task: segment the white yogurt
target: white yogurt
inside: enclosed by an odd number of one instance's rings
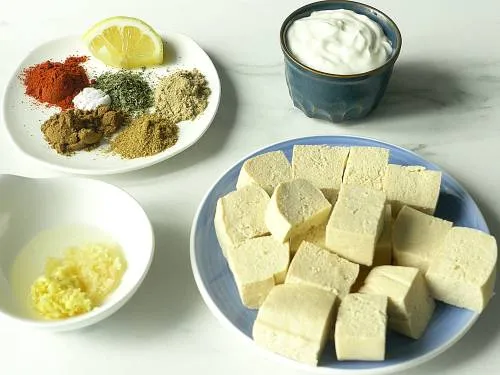
[[[74,97],[73,102],[74,106],[78,109],[87,111],[91,111],[102,105],[108,105],[112,102],[110,96],[103,91],[102,90],[89,87],[85,88],[79,93]]]
[[[294,21],[289,27],[286,37],[288,47],[296,59],[303,64],[313,69],[327,73],[342,75],[346,75],[362,73],[378,68],[387,61],[392,51],[392,47],[379,24],[364,16],[349,10],[341,9],[337,10],[328,10],[312,12],[310,16]]]

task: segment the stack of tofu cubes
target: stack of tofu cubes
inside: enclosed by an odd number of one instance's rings
[[[423,336],[434,311],[436,299],[452,305],[481,312],[493,294],[496,270],[497,246],[494,238],[478,230],[454,226],[451,222],[433,216],[440,192],[441,173],[418,166],[402,166],[389,163],[389,149],[374,147],[349,147],[318,145],[295,145],[291,164],[282,151],[265,153],[247,160],[242,166],[235,190],[218,200],[214,220],[217,237],[235,280],[243,305],[259,311],[253,329],[253,337],[256,343],[272,351],[301,362],[316,365],[327,341],[334,338],[337,360],[384,360],[387,327],[414,340]]]

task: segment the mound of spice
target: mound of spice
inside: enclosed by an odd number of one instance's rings
[[[204,111],[208,103],[208,98],[211,92],[206,79],[203,74],[196,69],[190,71],[186,70],[178,71],[161,79],[155,91],[155,111],[162,116],[167,118],[172,122],[176,123],[186,120],[192,120]]]
[[[114,138],[111,142],[111,150],[124,158],[131,159],[154,155],[172,146],[177,142],[179,130],[176,124],[168,119],[156,114],[145,114],[135,119]]]
[[[125,117],[121,112],[112,110],[106,106],[102,106],[93,111],[84,111],[76,109],[66,111],[56,114],[51,117],[42,125],[41,129],[48,144],[60,154],[69,155],[78,150],[90,150],[98,146],[104,137],[109,137],[121,128],[125,121]]]
[[[103,74],[95,80],[94,87],[103,91],[111,97],[111,105],[113,110],[120,110],[132,114],[140,113],[153,106],[153,92],[149,85],[146,81],[142,73],[138,72],[132,72],[123,70],[115,73],[109,72]]]
[[[34,98],[40,102],[59,107],[64,110],[73,107],[72,99],[83,89],[91,84],[85,70],[81,64],[87,60],[87,56],[72,56],[67,58],[64,62],[56,62],[48,61],[26,68],[21,77],[25,86],[25,93]]]

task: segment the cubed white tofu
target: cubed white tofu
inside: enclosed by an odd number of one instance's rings
[[[265,216],[265,222],[267,227],[273,236],[280,241],[285,242],[291,237],[303,234],[313,227],[321,225],[325,223],[331,210],[331,205],[318,188],[308,181],[303,179],[296,179],[291,181],[282,183],[277,186],[266,209]]]
[[[338,199],[333,209],[326,228],[325,244],[327,248],[333,251],[339,255],[353,262],[369,266],[373,263],[375,248],[383,228],[383,215],[385,203],[385,195],[382,191],[358,185],[342,185]]]
[[[253,327],[253,339],[260,346],[266,349],[297,361],[313,365],[317,365],[319,359],[332,328],[332,320],[336,298],[333,294],[317,288],[299,284],[283,284],[273,288],[259,310],[258,314]]]
[[[428,170],[421,166],[405,166],[389,164],[387,170],[387,174],[385,179],[384,190],[386,193],[388,202],[392,204],[393,208],[393,215],[396,215],[403,206],[407,205],[430,215],[434,214],[439,196],[441,179],[442,174],[440,171]]]
[[[292,179],[291,165],[285,155],[282,151],[275,151],[262,154],[246,160],[241,168],[236,187],[240,189],[245,186],[252,184],[260,186],[271,196],[276,186],[281,183]]]
[[[322,191],[324,195],[331,203],[335,202],[339,191],[349,151],[348,147],[331,146],[321,145],[295,145],[293,149],[292,166],[292,177],[306,179]]]
[[[384,227],[375,248],[374,256],[372,266],[367,266],[361,265],[357,279],[351,289],[351,292],[355,292],[359,291],[370,271],[374,267],[382,265],[392,265],[392,229],[393,221],[391,209],[391,205],[386,203],[384,211]]]
[[[269,203],[270,199],[266,192],[261,188],[255,185],[250,185],[239,190],[231,192],[224,196],[218,199],[214,219],[214,226],[218,240],[225,257],[229,249],[248,239],[270,234],[265,224],[265,211]]]
[[[446,236],[441,250],[429,266],[426,276],[432,296],[437,299],[449,304],[479,312],[485,308],[492,297],[496,278],[497,244],[494,237],[476,229],[461,227],[453,227]]]
[[[384,148],[376,147],[352,146],[350,150],[343,178],[343,183],[366,186],[378,190],[382,190],[383,188],[386,171],[389,160],[389,150]]]
[[[443,245],[444,239],[452,226],[451,222],[424,213],[405,205],[400,211],[395,221],[393,229],[393,253],[395,264],[403,266],[416,267],[420,269],[424,275],[430,264]]]
[[[387,320],[387,299],[385,296],[354,293],[346,295],[341,303],[339,309],[335,326],[335,348],[338,361],[348,360],[381,361],[385,359],[386,334]]]
[[[335,294],[341,299],[348,294],[358,275],[359,269],[359,265],[342,258],[328,250],[311,243],[304,241],[300,246],[290,265],[285,281],[285,283],[292,283],[303,284],[316,287]]]
[[[277,241],[271,236],[267,236],[250,239],[229,250],[227,259],[230,268],[232,272],[243,304],[249,308],[259,308],[270,291],[275,285],[283,283],[285,279],[288,268],[290,257],[288,243],[281,243]]]
[[[388,305],[389,327],[395,331],[412,338],[417,339],[422,336],[432,316],[436,304],[430,295],[423,275],[418,268],[397,266],[379,266],[372,269],[366,278],[364,284],[359,291],[361,293],[388,296]]]

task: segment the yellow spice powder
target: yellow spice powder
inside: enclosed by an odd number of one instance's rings
[[[59,319],[79,315],[90,311],[101,304],[104,300],[119,284],[126,269],[126,262],[118,245],[89,244],[84,246],[68,248],[62,259],[50,258],[46,262],[44,274],[35,280],[31,288],[31,299],[35,310],[47,319]]]

